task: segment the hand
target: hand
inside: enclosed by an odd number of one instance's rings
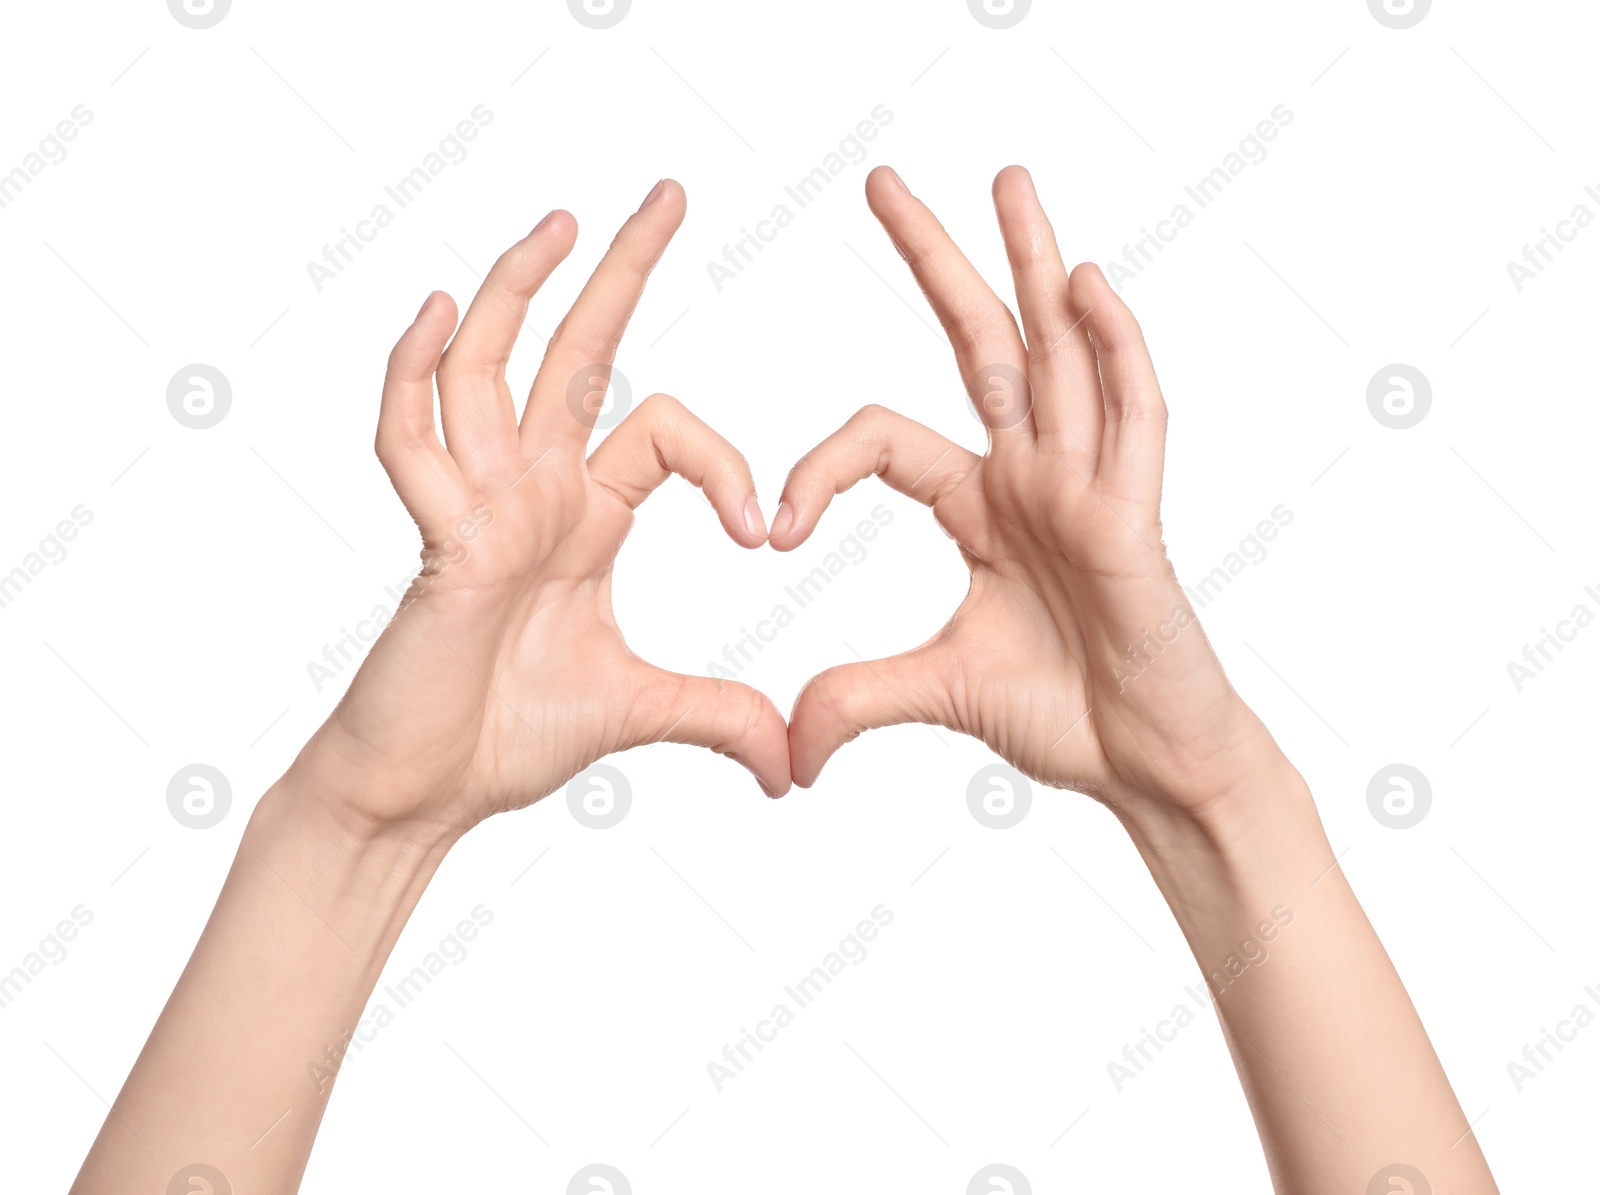
[[[673,472],[702,488],[732,539],[748,548],[766,541],[749,466],[734,448],[671,398],[655,394],[630,413],[586,461],[584,454],[616,348],[651,270],[685,215],[685,196],[677,183],[664,179],[626,223],[550,342],[519,424],[504,371],[532,296],[573,247],[577,224],[557,210],[497,261],[461,323],[448,295],[433,293],[391,353],[375,447],[400,497],[422,531],[424,567],[397,615],[374,646],[340,704],[299,757],[288,779],[363,830],[422,822],[457,834],[497,811],[527,806],[606,753],[660,740],[709,746],[745,765],[769,794],[786,792],[790,782],[785,722],[769,700],[746,685],[666,672],[631,654],[612,615],[611,568],[639,504]],[[438,381],[445,449],[434,430],[434,376]]]
[[[1014,278],[1022,330],[929,211],[890,169],[880,166],[867,180],[868,202],[913,272],[952,341],[970,395],[989,431],[989,452],[981,458],[901,415],[870,405],[794,466],[774,521],[771,545],[789,551],[808,538],[833,496],[875,473],[893,488],[929,505],[972,571],[969,593],[951,620],[920,648],[890,658],[830,668],[806,685],[791,715],[790,744],[794,782],[809,787],[833,752],[867,728],[924,721],[978,737],[1020,770],[1045,784],[1089,793],[1117,807],[1149,795],[1196,807],[1230,790],[1276,751],[1266,731],[1229,684],[1165,556],[1158,513],[1167,411],[1140,328],[1096,267],[1082,264],[1069,277],[1027,171],[1012,166],[996,177],[994,199]]]

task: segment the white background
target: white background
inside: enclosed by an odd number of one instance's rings
[[[1164,522],[1181,578],[1198,581],[1280,503],[1294,520],[1202,615],[1233,678],[1310,781],[1342,863],[1398,964],[1504,1190],[1568,1190],[1593,1175],[1600,1027],[1591,1027],[1518,1093],[1506,1066],[1600,984],[1594,913],[1596,626],[1518,693],[1505,666],[1600,583],[1593,531],[1597,226],[1518,292],[1505,266],[1600,184],[1592,115],[1596,16],[1588,4],[1441,3],[1414,29],[1387,29],[1361,4],[1038,4],[1014,29],[986,29],[956,0],[784,5],[638,2],[616,28],[586,29],[559,3],[344,5],[239,0],[216,28],[188,30],[157,1],[9,6],[0,64],[0,172],[12,169],[79,103],[94,119],[0,214],[7,399],[0,572],[11,570],[79,503],[94,519],[0,614],[10,781],[0,859],[0,972],[15,966],[79,903],[94,920],[0,1015],[0,1118],[9,1190],[65,1189],[198,936],[252,805],[334,704],[344,681],[315,690],[305,666],[416,566],[415,534],[370,450],[384,355],[432,287],[467,300],[492,259],[555,205],[578,215],[579,248],[534,303],[528,326],[548,336],[622,218],[667,173],[688,188],[689,217],[646,293],[618,361],[638,393],[672,391],[748,453],[769,517],[788,466],[860,405],[880,401],[977,448],[982,440],[932,316],[860,197],[869,167],[891,161],[1009,300],[987,188],[1005,163],[1030,166],[1069,256],[1110,263],[1280,103],[1293,122],[1124,292],[1146,327],[1172,413]],[[1015,829],[985,829],[966,809],[967,780],[993,758],[976,742],[911,726],[874,733],[838,754],[816,789],[769,803],[735,764],[685,747],[655,747],[621,756],[634,807],[615,829],[580,827],[560,795],[479,828],[446,862],[395,950],[385,982],[411,968],[480,902],[494,919],[456,964],[344,1068],[304,1190],[563,1190],[580,1165],[615,1164],[639,1192],[960,1191],[983,1164],[1014,1164],[1038,1190],[1268,1189],[1248,1111],[1209,1013],[1119,1093],[1105,1068],[1199,978],[1170,914],[1113,819],[1085,797],[1043,790]],[[949,616],[965,587],[961,562],[924,511],[873,483],[847,495],[794,556],[736,549],[681,481],[649,500],[618,565],[617,613],[633,647],[658,664],[701,672],[879,502],[893,523],[743,674],[784,708],[818,668],[916,644]],[[705,1068],[880,902],[895,916],[869,951],[720,1094]],[[480,103],[494,119],[450,168],[319,294],[305,266]],[[705,268],[880,103],[894,114],[868,151],[719,294]],[[168,778],[198,760],[227,774],[235,804],[216,829],[185,829],[165,807]],[[167,380],[194,361],[223,370],[234,404],[218,427],[195,432],[167,412]],[[1367,811],[1367,781],[1395,761],[1426,773],[1434,805],[1415,829],[1386,829]],[[1398,361],[1431,380],[1434,405],[1418,427],[1391,431],[1367,411],[1368,379]],[[526,334],[513,363],[514,389],[530,380],[543,346]]]

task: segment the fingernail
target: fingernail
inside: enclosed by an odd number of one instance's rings
[[[757,779],[757,785],[768,799],[774,799],[776,796],[775,792],[768,787],[758,776]]]
[[[658,181],[642,202],[640,206],[640,210],[648,206],[660,197],[664,187],[665,179]]]
[[[894,183],[904,192],[909,194],[909,188],[899,174],[892,168],[887,168],[890,176]]]
[[[758,542],[763,541],[767,538],[767,531],[756,496],[752,495],[747,501],[744,507],[743,514],[745,527],[750,536]]]
[[[420,319],[423,314],[428,310],[433,301],[435,292],[430,292],[419,309],[415,318]]]
[[[791,530],[795,520],[793,509],[786,500],[781,502],[774,518],[769,538],[776,539],[785,535]]]
[[[529,235],[536,234],[550,222],[556,212],[553,209],[534,226]]]

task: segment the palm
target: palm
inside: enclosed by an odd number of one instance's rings
[[[565,496],[583,515],[559,537],[557,549],[545,563],[540,585],[521,585],[495,657],[483,679],[492,696],[486,704],[473,762],[473,788],[487,798],[490,812],[521,806],[548,792],[600,757],[636,744],[666,738],[692,698],[706,699],[695,679],[660,670],[630,652],[613,615],[611,600],[612,563],[633,520],[630,508],[617,496],[587,478],[581,493]],[[753,714],[763,712],[753,691],[743,690],[737,696]]]

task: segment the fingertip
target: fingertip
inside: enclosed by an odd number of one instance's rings
[[[539,238],[552,240],[558,243],[565,241],[575,241],[578,229],[578,222],[572,212],[558,208],[549,212],[534,228],[527,239]]]
[[[819,759],[810,759],[798,754],[792,741],[790,746],[791,762],[791,776],[795,787],[808,790],[814,787],[818,781],[821,772],[831,756],[831,752]]]
[[[801,526],[794,507],[787,498],[783,498],[775,514],[767,540],[776,551],[785,552],[794,550],[805,540],[807,533]]]
[[[1019,164],[1011,164],[1001,169],[995,177],[992,187],[992,193],[997,201],[1004,191],[1008,191],[1014,188],[1021,188],[1024,194],[1031,194],[1035,191],[1030,172]]]
[[[765,797],[772,799],[778,799],[788,792],[791,786],[788,766],[786,734],[781,771],[776,766],[778,761],[773,759],[764,760],[764,766],[758,766],[743,751],[731,750],[721,753],[747,771]],[[770,752],[761,752],[764,756]]]
[[[501,285],[514,294],[529,297],[536,292],[556,266],[566,259],[575,245],[578,230],[575,216],[563,209],[554,209],[541,219],[528,234],[508,249],[491,273],[491,277],[501,279]]]
[[[396,342],[390,356],[391,366],[398,366],[407,377],[424,370],[430,373],[456,325],[457,319],[456,305],[449,294],[441,290],[434,290],[427,296],[413,320]]]
[[[791,776],[796,787],[810,789],[816,784],[821,772],[842,742],[832,741],[824,720],[818,719],[828,707],[826,703],[819,704],[819,688],[827,671],[813,677],[803,686],[791,709],[787,725]]]
[[[881,205],[897,195],[910,196],[909,188],[899,174],[891,167],[887,165],[876,166],[868,175],[864,187],[870,208],[876,213]]]
[[[637,214],[667,218],[674,228],[680,224],[686,212],[687,201],[684,188],[673,178],[662,178],[654,186],[638,210]]]
[[[894,168],[886,164],[880,164],[872,169],[867,176],[866,185],[868,189],[872,189],[885,186],[891,186],[904,190],[908,189],[902,178]]]
[[[744,732],[735,757],[752,775],[763,792],[774,799],[782,796],[791,786],[791,765],[787,724],[775,706],[765,694],[746,685],[739,685],[755,700],[754,725]]]
[[[1112,293],[1109,284],[1097,263],[1085,261],[1072,268],[1068,284],[1081,290],[1086,289],[1094,293]]]
[[[1112,302],[1116,297],[1096,264],[1084,261],[1070,271],[1067,284],[1067,297],[1070,308],[1087,322],[1088,329],[1094,334],[1101,334],[1105,331],[1108,320],[1115,317],[1118,302]]]
[[[740,522],[729,530],[737,532],[735,538],[742,546],[752,549],[757,548],[768,542],[768,532],[756,495],[752,493],[747,499],[740,513]]]
[[[1074,268],[1069,278],[1069,299],[1076,308],[1083,310],[1101,348],[1114,349],[1127,346],[1142,336],[1137,319],[1131,309],[1116,291],[1097,264],[1085,261]]]
[[[443,290],[435,290],[430,292],[419,309],[413,323],[419,324],[447,316],[453,324],[456,311],[456,306],[451,296]]]

